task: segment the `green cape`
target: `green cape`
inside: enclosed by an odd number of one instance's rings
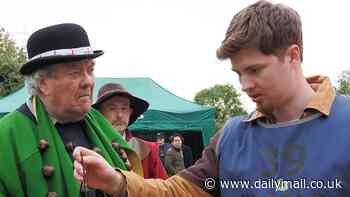
[[[37,123],[34,122],[20,112],[15,111],[2,118],[0,122],[0,196],[16,196],[20,197],[29,196],[47,196],[47,192],[55,192],[60,196],[76,197],[79,196],[80,184],[74,179],[73,172],[73,164],[57,131],[44,108],[42,102],[34,97],[33,107]],[[100,153],[106,160],[111,165],[120,169],[126,170],[126,166],[112,146],[111,142],[116,141],[125,149],[135,172],[142,175],[142,168],[141,163],[135,152],[129,146],[102,115],[97,111],[92,108],[85,118],[86,125],[88,126],[86,133],[89,139],[94,146],[100,149]],[[52,176],[47,178],[43,175],[42,171],[43,165],[50,165],[54,167],[54,172]],[[48,147],[42,154],[39,150],[38,145],[41,139],[46,139],[49,143]]]

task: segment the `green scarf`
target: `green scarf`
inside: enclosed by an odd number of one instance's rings
[[[75,180],[73,174],[73,165],[59,134],[45,110],[41,101],[35,97],[33,99],[33,105],[37,122],[38,131],[37,136],[38,141],[41,139],[47,139],[50,145],[42,155],[43,164],[53,166],[55,170],[54,175],[48,179],[48,186],[49,190],[57,192],[61,196],[67,196],[74,197],[79,196],[80,185]],[[91,143],[100,150],[100,154],[104,157],[109,164],[122,170],[126,170],[126,166],[114,149],[111,144],[112,140],[118,142],[127,152],[130,157],[132,157],[131,161],[136,168],[140,167],[140,161],[136,159],[137,157],[135,152],[131,149],[127,143],[118,132],[116,132],[106,119],[99,112],[92,108],[86,115],[85,121],[88,127],[86,133]]]

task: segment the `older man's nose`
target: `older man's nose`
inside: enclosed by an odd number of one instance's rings
[[[84,73],[83,80],[83,84],[86,86],[92,86],[94,85],[95,77],[92,75],[88,73]]]

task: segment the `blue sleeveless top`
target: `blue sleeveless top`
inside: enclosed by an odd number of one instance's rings
[[[350,197],[350,99],[342,96],[336,96],[329,116],[325,117],[318,113],[301,120],[267,125],[258,121],[254,123],[243,121],[243,118],[232,118],[227,122],[218,145],[219,174],[220,180],[221,196],[228,197],[236,196],[241,197],[324,197],[334,196]]]

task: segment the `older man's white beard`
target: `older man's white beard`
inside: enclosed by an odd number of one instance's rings
[[[118,131],[121,135],[123,135],[127,128],[127,125],[123,124],[121,125],[113,125],[113,128]]]

